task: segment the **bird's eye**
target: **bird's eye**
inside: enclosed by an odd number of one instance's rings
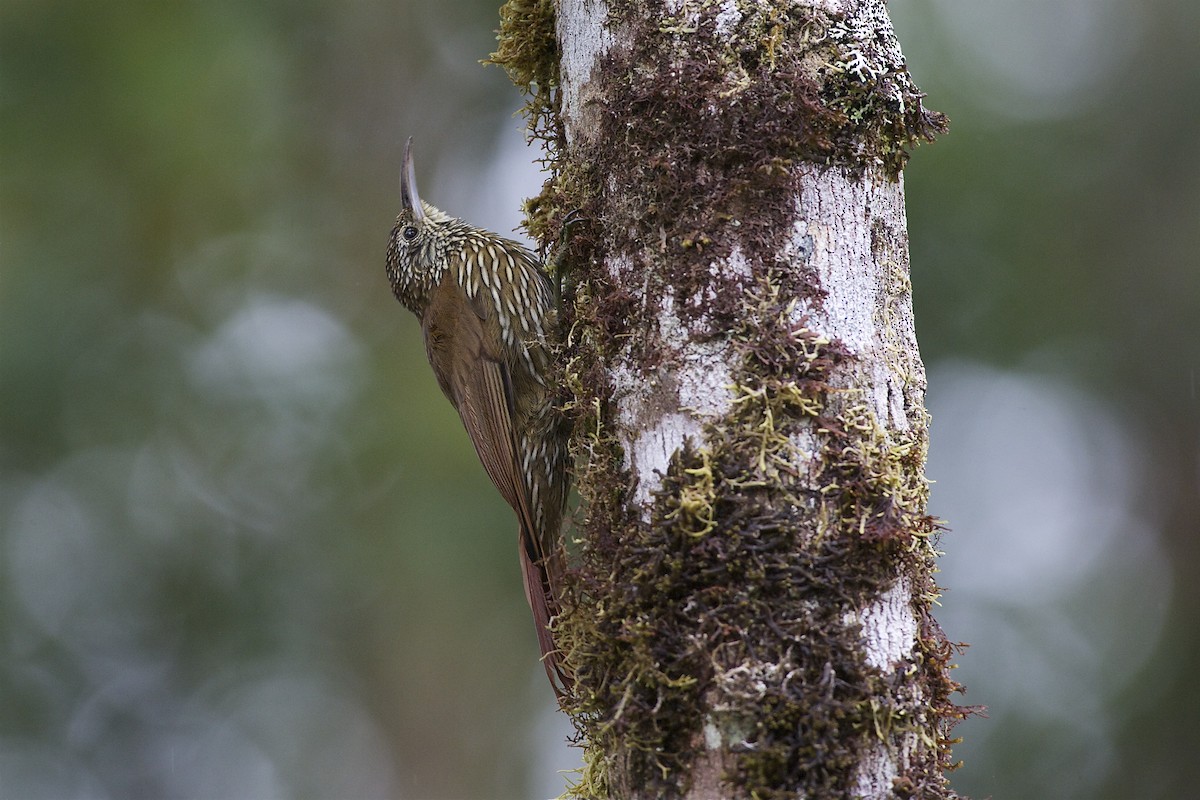
[[[416,227],[410,226],[406,226],[402,231],[402,235],[405,240],[411,241],[418,237],[418,231]]]

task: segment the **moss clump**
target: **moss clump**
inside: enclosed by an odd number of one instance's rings
[[[529,120],[531,132],[556,127],[555,113],[558,107],[559,65],[559,53],[556,35],[554,0],[509,0],[500,7],[500,27],[497,33],[498,48],[484,63],[503,67],[512,81],[528,97],[524,111]]]
[[[823,64],[817,69],[822,79],[822,99],[829,108],[840,113],[843,123],[836,136],[840,153],[860,167],[875,166],[894,178],[904,168],[913,147],[924,141],[930,141],[947,130],[948,122],[944,115],[924,108],[922,101],[925,95],[918,90],[906,67],[887,20],[867,14],[852,20],[843,16],[831,16],[822,21]]]
[[[924,429],[904,431],[885,431],[866,404],[857,404],[844,410],[833,419],[826,421],[829,436],[823,460],[827,467],[822,480],[825,503],[830,519],[825,520],[826,527],[853,531],[860,537],[875,541],[913,537],[927,538],[937,531],[936,520],[925,513],[928,496],[928,485],[924,475],[927,445]]]

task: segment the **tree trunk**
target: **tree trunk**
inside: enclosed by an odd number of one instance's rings
[[[579,682],[564,706],[581,732],[587,767],[574,793],[584,798],[948,797],[949,729],[964,713],[951,702],[950,645],[931,614],[937,522],[927,514],[925,376],[914,335],[901,172],[911,146],[943,129],[944,119],[923,109],[880,0],[705,2],[694,0],[512,0],[503,9],[498,61],[530,95],[531,128],[547,144],[552,176],[528,210],[531,233],[547,240],[573,209],[583,220],[571,230],[563,364],[564,405],[575,415],[576,484],[580,493],[578,569],[555,634]]]

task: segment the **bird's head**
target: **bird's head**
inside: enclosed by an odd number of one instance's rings
[[[400,178],[401,208],[390,236],[387,255],[387,271],[395,296],[407,307],[419,314],[431,290],[438,282],[446,267],[447,233],[454,221],[438,209],[421,200],[418,194],[412,152],[412,137],[406,143]]]

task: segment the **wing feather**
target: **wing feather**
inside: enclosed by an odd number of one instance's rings
[[[445,280],[433,294],[424,326],[427,354],[442,388],[458,411],[470,439],[489,477],[507,502],[517,513],[522,526],[534,527],[534,517],[529,501],[529,492],[520,466],[513,434],[514,400],[510,373],[501,353],[493,352],[488,345],[486,313],[469,303],[452,281]]]

